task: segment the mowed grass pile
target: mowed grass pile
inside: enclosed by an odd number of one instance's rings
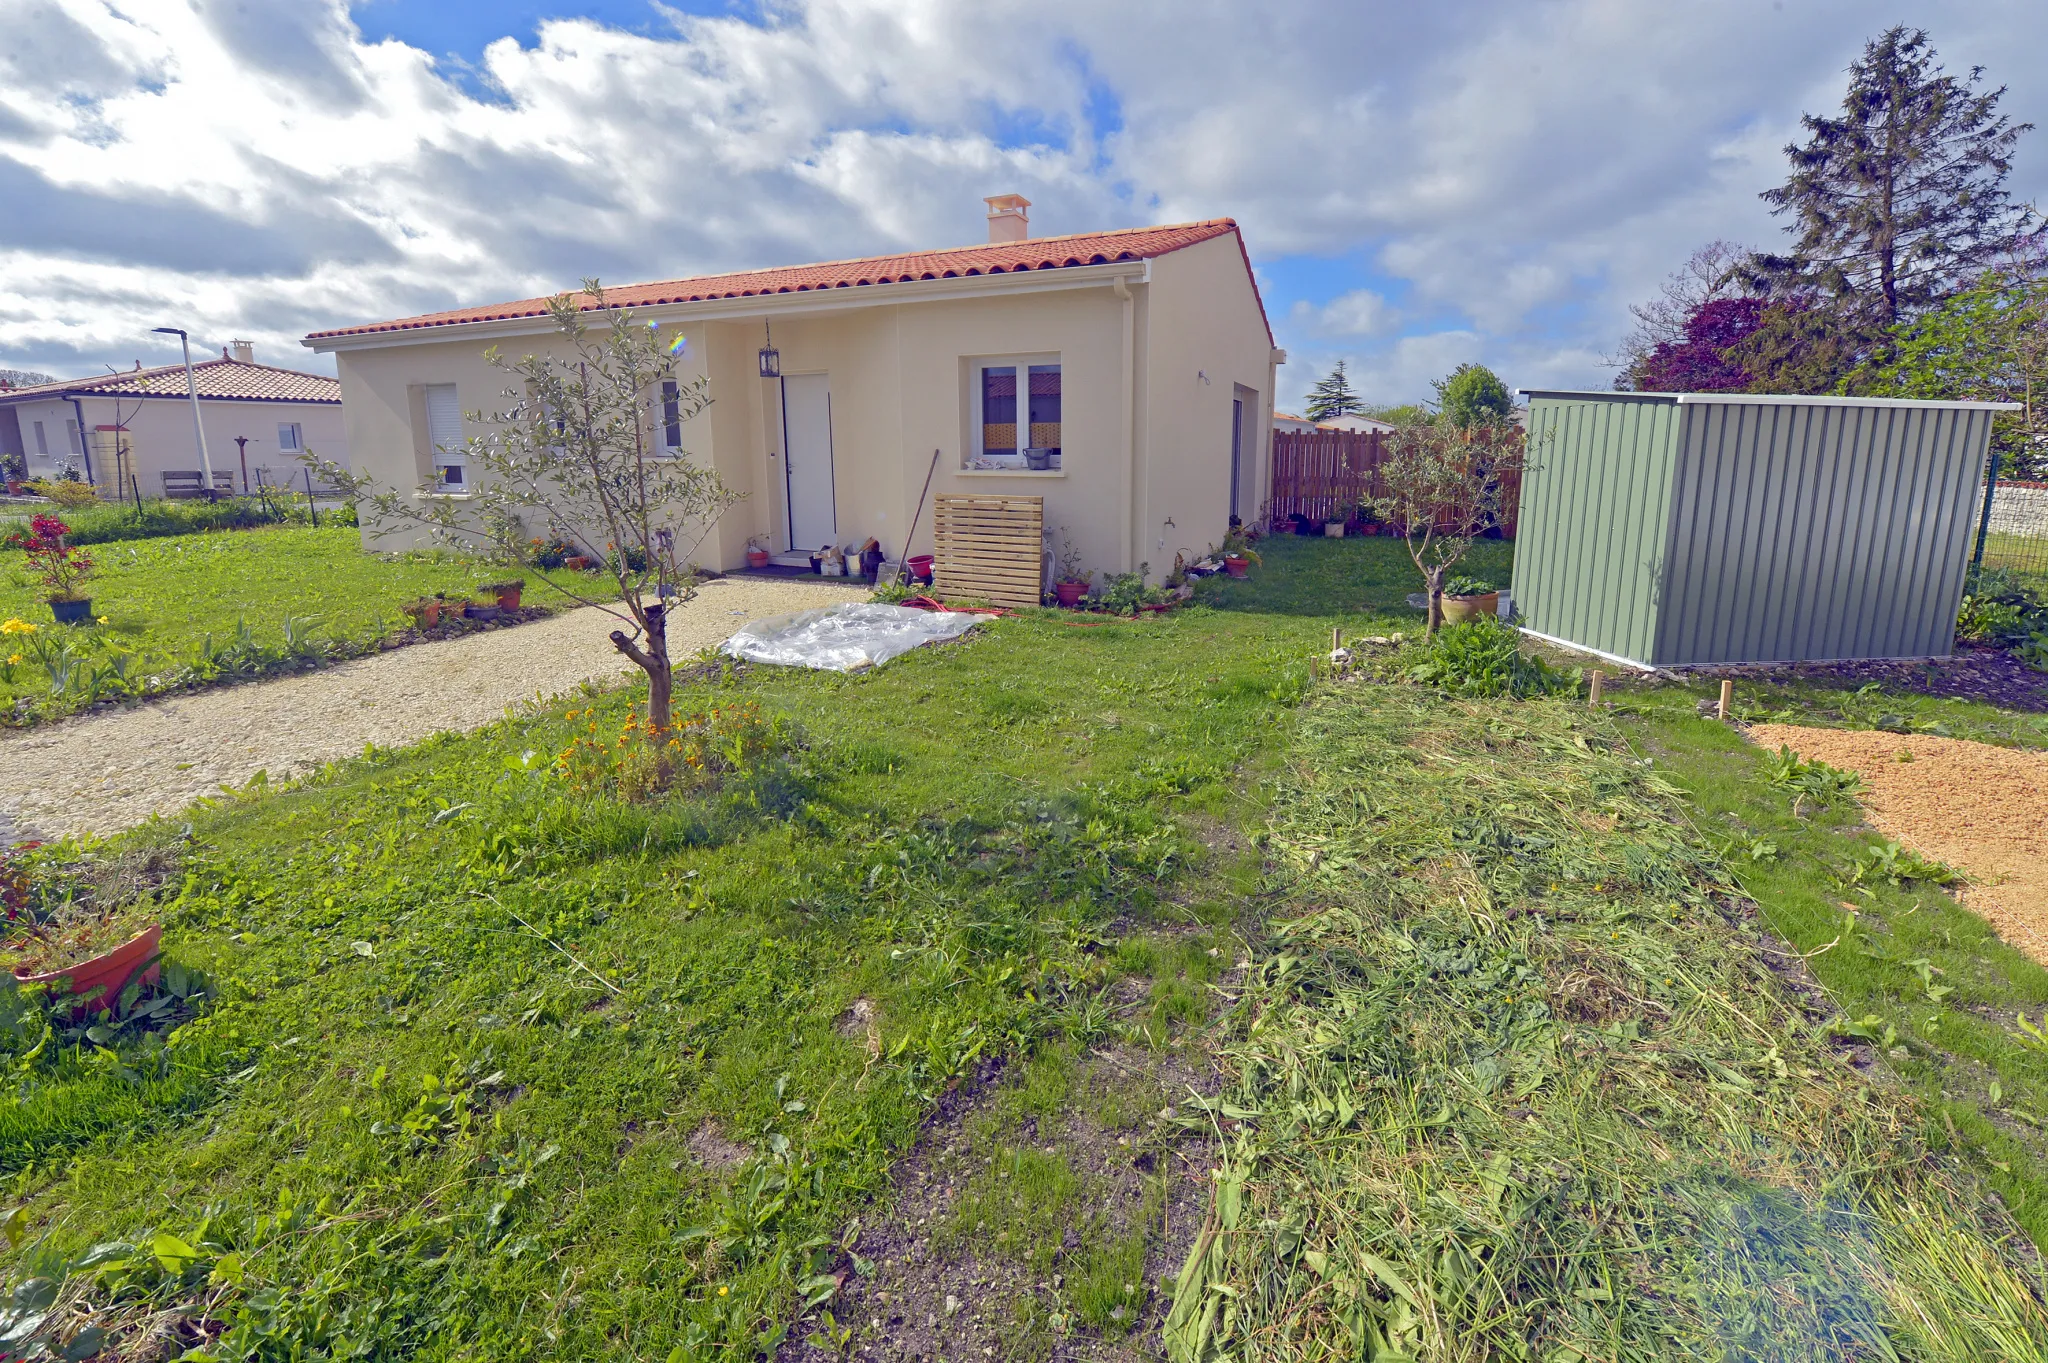
[[[965,641],[850,678],[764,669],[683,686],[679,712],[750,702],[796,722],[806,742],[704,795],[647,806],[574,791],[548,765],[572,739],[615,735],[636,697],[621,692],[337,768],[302,790],[260,794],[201,815],[189,846],[157,833],[183,864],[161,904],[171,960],[211,977],[214,1001],[170,1036],[119,1037],[109,1046],[46,1044],[38,1016],[0,1034],[16,1078],[0,1153],[26,1200],[9,1277],[48,1280],[64,1330],[102,1327],[128,1348],[150,1329],[219,1357],[722,1359],[769,1355],[856,1267],[860,1219],[945,1093],[989,1064],[1100,1025],[1103,991],[1129,970],[1113,948],[1126,933],[1185,915],[1162,897],[1202,850],[1179,819],[1228,815],[1235,771],[1274,743],[1324,625],[1196,611],[1082,629],[1050,615],[1001,621]]]
[[[1685,821],[1672,790],[1601,721],[1564,702],[1451,701],[1416,688],[1351,685],[1321,699],[1302,717],[1268,841],[1277,907],[1270,953],[1256,964],[1231,1019],[1225,1054],[1233,1079],[1210,1115],[1228,1137],[1213,1217],[1182,1275],[1166,1338],[1176,1359],[1971,1359],[2048,1357],[2038,1260],[1982,1185],[1951,1153],[1947,1131],[1868,1058],[1863,1072],[1846,1063],[1821,1004],[1809,1012],[1773,975],[1743,902]]]
[[[101,624],[57,626],[38,586],[26,576],[23,553],[0,550],[0,620],[18,619],[38,626],[34,636],[0,636],[0,720],[67,714],[105,699],[145,696],[364,652],[407,625],[401,604],[439,591],[465,597],[494,576],[492,566],[440,553],[365,554],[354,527],[275,527],[95,544],[86,548],[96,567],[86,586]],[[541,591],[534,604],[551,604]]]

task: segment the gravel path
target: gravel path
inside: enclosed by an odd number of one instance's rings
[[[280,780],[362,752],[367,742],[384,748],[409,744],[444,730],[466,731],[495,721],[516,703],[563,694],[585,681],[636,671],[609,643],[610,618],[593,608],[580,608],[543,621],[454,640],[414,645],[299,676],[194,693],[0,736],[0,836],[12,825],[19,836],[110,834],[229,786],[243,786],[260,771]],[[670,619],[670,652],[679,658],[725,639],[742,621],[865,597],[865,589],[800,580],[717,579]]]

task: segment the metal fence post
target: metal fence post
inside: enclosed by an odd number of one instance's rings
[[[1993,498],[1996,489],[2002,452],[1994,446],[1991,452],[1989,468],[1980,517],[1980,522],[1971,564],[1972,571],[1981,569],[1987,538]]]
[[[317,528],[319,524],[313,486],[311,481],[310,468],[304,470],[309,500],[309,515],[312,527]]]

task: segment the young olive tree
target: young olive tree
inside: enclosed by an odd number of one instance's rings
[[[581,295],[557,295],[547,305],[566,352],[508,360],[493,346],[484,357],[508,378],[502,411],[468,414],[489,429],[465,443],[471,477],[462,497],[447,496],[431,479],[414,489],[377,488],[368,477],[309,454],[305,461],[356,506],[375,537],[421,529],[450,547],[480,548],[508,562],[529,561],[531,543],[541,535],[598,553],[610,581],[594,593],[581,573],[525,568],[570,599],[605,610],[621,623],[609,633],[613,646],[647,675],[647,722],[660,766],[661,741],[670,728],[673,670],[666,635],[669,612],[696,595],[696,565],[692,556],[722,514],[741,499],[716,476],[661,440],[710,404],[703,380],[676,377],[682,342],[664,343],[654,326],[609,303],[596,280],[585,280]]]
[[[1441,623],[1442,582],[1479,536],[1500,523],[1505,483],[1518,480],[1525,467],[1525,436],[1519,428],[1509,423],[1461,428],[1442,422],[1403,425],[1385,439],[1385,455],[1376,472],[1379,492],[1369,499],[1378,514],[1404,529],[1408,550],[1425,583],[1428,602],[1426,634],[1433,635]]]

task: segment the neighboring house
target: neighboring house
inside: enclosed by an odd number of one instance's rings
[[[1295,414],[1276,411],[1272,414],[1272,429],[1276,432],[1299,433],[1310,433],[1317,429],[1316,423]]]
[[[165,473],[201,469],[185,367],[178,364],[0,391],[0,452],[23,455],[31,477],[55,477],[68,467],[112,497],[138,489],[145,498],[165,495]],[[235,356],[194,363],[193,373],[211,466],[241,491],[265,469],[274,482],[303,477],[299,453],[308,450],[346,462],[339,381],[331,377],[254,363],[251,345],[237,341]]]
[[[1394,423],[1357,414],[1347,414],[1316,423],[1315,430],[1359,433],[1390,433],[1398,428]]]
[[[1276,351],[1238,229],[1230,219],[1031,240],[1021,197],[989,199],[990,242],[980,245],[614,288],[609,299],[688,342],[681,378],[708,377],[712,406],[689,423],[653,424],[662,442],[707,464],[747,499],[721,522],[699,554],[707,566],[738,567],[752,535],[785,556],[877,538],[891,558],[899,554],[936,451],[932,493],[1043,495],[1045,526],[1069,531],[1090,570],[1170,569],[1175,550],[1197,552],[1222,539],[1234,512],[1250,521],[1264,498]],[[541,298],[313,333],[303,343],[338,357],[351,465],[380,484],[460,496],[473,482],[459,451],[481,429],[470,414],[498,406],[508,378],[484,362],[487,346],[516,355],[557,345]],[[925,506],[910,553],[929,551],[933,509]],[[780,377],[761,378],[771,328]]]

